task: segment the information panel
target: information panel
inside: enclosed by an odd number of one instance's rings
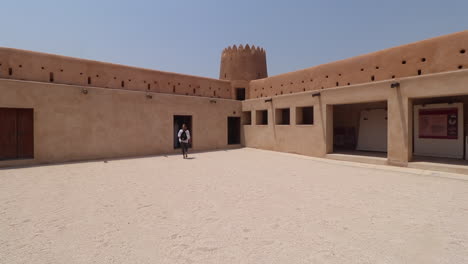
[[[436,109],[419,109],[419,138],[449,139],[458,139],[458,108],[440,108]]]

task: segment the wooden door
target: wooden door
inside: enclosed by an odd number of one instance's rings
[[[17,143],[18,145],[17,149],[18,153],[18,158],[33,158],[34,135],[33,134],[33,109],[17,109]]]
[[[13,159],[17,158],[17,114],[16,109],[6,108],[0,108],[0,160],[7,159]]]
[[[24,158],[33,158],[34,154],[33,116],[33,109],[0,108],[0,160]]]

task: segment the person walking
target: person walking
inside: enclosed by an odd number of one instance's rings
[[[184,159],[188,158],[188,149],[189,143],[191,139],[189,130],[187,128],[186,124],[183,124],[182,127],[183,128],[179,130],[178,134],[178,138],[181,146],[183,157]]]

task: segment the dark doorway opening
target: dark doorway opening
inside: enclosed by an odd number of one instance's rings
[[[188,129],[190,134],[191,140],[189,144],[189,148],[191,148],[193,143],[193,139],[192,120],[192,116],[179,115],[175,115],[174,118],[174,129],[173,133],[174,137],[174,149],[181,148],[180,143],[178,137],[178,133],[181,128],[182,130],[182,125],[186,123],[187,129]]]
[[[245,88],[236,88],[236,100],[243,100],[247,99],[245,97],[245,92],[246,94]]]
[[[34,145],[33,122],[33,109],[0,108],[0,160],[33,158],[34,154]]]
[[[241,130],[240,132],[241,125],[241,121],[240,117],[228,117],[228,143],[229,145],[236,144],[240,144],[240,136]]]

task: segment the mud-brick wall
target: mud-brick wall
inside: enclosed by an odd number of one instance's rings
[[[413,76],[421,76],[436,73],[462,70],[468,68],[468,30],[457,33],[443,36],[413,43],[343,60],[317,66],[293,72],[253,81],[250,84],[250,98],[257,98],[315,90],[340,87],[386,80],[396,79]]]
[[[240,116],[241,106],[240,101],[154,93],[149,93],[151,99],[146,92],[110,89],[9,80],[0,80],[0,107],[11,108],[34,108],[34,159],[23,161],[0,161],[0,166],[19,164],[32,164],[106,158],[112,158],[174,153],[173,143],[174,132],[173,115],[192,115],[193,151],[220,149],[227,148],[227,116]],[[87,89],[87,93],[83,93],[83,89]]]
[[[146,91],[175,94],[220,98],[231,98],[231,89],[230,82],[221,80],[180,74],[146,69],[114,64],[43,53],[0,47],[0,78],[7,79],[25,80],[41,82],[76,85],[107,88]]]

